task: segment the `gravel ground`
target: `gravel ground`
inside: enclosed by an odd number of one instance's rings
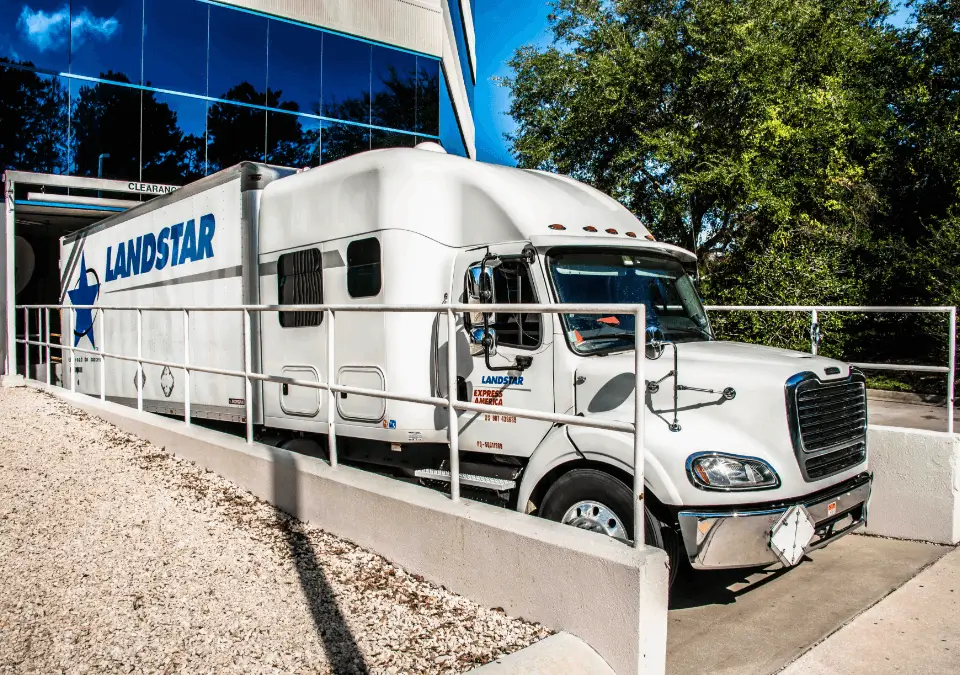
[[[479,606],[427,582],[354,545],[292,519],[215,475],[33,389],[0,389],[0,672],[381,673],[460,673],[547,636],[547,629]]]

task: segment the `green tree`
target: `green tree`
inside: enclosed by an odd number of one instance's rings
[[[511,139],[520,166],[553,169],[583,179],[619,199],[664,237],[704,253],[729,251],[730,246],[753,235],[764,238],[802,213],[817,221],[859,225],[876,205],[876,192],[866,179],[865,164],[875,151],[876,128],[887,123],[881,95],[860,84],[861,73],[877,43],[884,39],[888,4],[883,0],[736,0],[687,0],[676,4],[645,1],[559,0],[551,17],[556,46],[520,49],[511,62],[515,75],[506,82],[514,94],[511,112],[519,127]]]
[[[885,199],[871,223],[872,244],[865,250],[857,267],[862,271],[871,304],[900,305],[960,305],[960,4],[954,0],[929,0],[915,5],[914,21],[880,52],[870,76],[872,86],[884,92],[889,109],[895,112],[897,122],[885,136],[889,160],[875,167],[874,182]],[[942,315],[883,315],[857,326],[864,357],[894,361],[946,363],[946,324]]]
[[[886,23],[891,9],[885,0],[683,0],[669,3],[646,0],[558,0],[551,16],[553,46],[518,50],[511,62],[514,73],[505,83],[513,93],[511,112],[519,127],[510,139],[520,166],[560,171],[585,181],[620,200],[661,238],[698,252],[703,292],[708,300],[719,304],[860,304],[866,288],[855,267],[870,242],[871,218],[886,205],[876,180],[890,164],[889,137],[897,122],[887,91],[871,76],[878,57],[896,47],[897,33]],[[773,314],[769,315],[717,315],[721,335],[805,348],[809,345],[809,317]],[[850,319],[827,316],[828,332],[841,338]],[[837,351],[847,348],[845,339],[828,342]]]

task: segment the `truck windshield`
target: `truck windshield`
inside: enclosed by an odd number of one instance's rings
[[[631,251],[609,252],[562,251],[548,255],[548,265],[559,303],[624,304],[645,304],[647,330],[660,329],[665,340],[673,342],[705,341],[713,339],[709,323],[694,284],[679,262],[668,257]],[[567,339],[576,352],[591,353],[632,348],[634,341],[635,317],[631,314],[599,315],[567,314],[562,316]]]

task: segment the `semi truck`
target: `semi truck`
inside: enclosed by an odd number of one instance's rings
[[[62,303],[76,305],[66,346],[127,355],[137,354],[137,312],[83,310],[83,305],[170,307],[170,312],[142,312],[142,356],[181,364],[186,356],[183,321],[189,321],[189,363],[218,369],[244,370],[243,313],[179,311],[184,306],[277,305],[278,312],[251,313],[251,366],[256,372],[318,383],[330,372],[339,385],[417,396],[446,396],[447,342],[456,341],[457,398],[489,405],[633,421],[635,316],[477,311],[458,315],[455,334],[448,334],[446,317],[419,313],[336,313],[335,363],[326,363],[327,323],[322,312],[282,311],[284,305],[330,304],[553,303],[643,304],[646,312],[644,527],[647,543],[667,550],[673,573],[686,562],[696,569],[787,566],[865,524],[872,480],[867,461],[865,376],[845,363],[806,353],[718,340],[697,292],[695,253],[661,241],[617,200],[567,176],[480,163],[446,154],[434,143],[412,148],[375,150],[302,171],[251,162],[241,163],[64,237],[61,242]],[[500,415],[462,412],[459,425],[460,479],[463,495],[628,541],[633,531],[633,439],[627,433]],[[339,459],[441,489],[451,481],[446,411],[428,405],[341,393],[332,405],[322,389],[259,381],[251,388],[252,420],[259,441],[322,455],[329,421],[334,422]],[[184,415],[186,386],[190,387],[190,417],[238,424],[246,421],[247,395],[243,378],[143,364],[111,359],[101,377],[102,359],[77,353],[62,369],[78,390],[130,405],[160,414]]]

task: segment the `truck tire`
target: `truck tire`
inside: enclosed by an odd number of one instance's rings
[[[633,527],[632,488],[610,474],[594,469],[575,469],[563,475],[549,488],[538,511],[541,517],[603,534],[626,541],[632,539]],[[669,561],[669,583],[673,584],[680,562],[679,538],[674,528],[659,519],[645,505],[645,539],[647,544],[666,551]]]

